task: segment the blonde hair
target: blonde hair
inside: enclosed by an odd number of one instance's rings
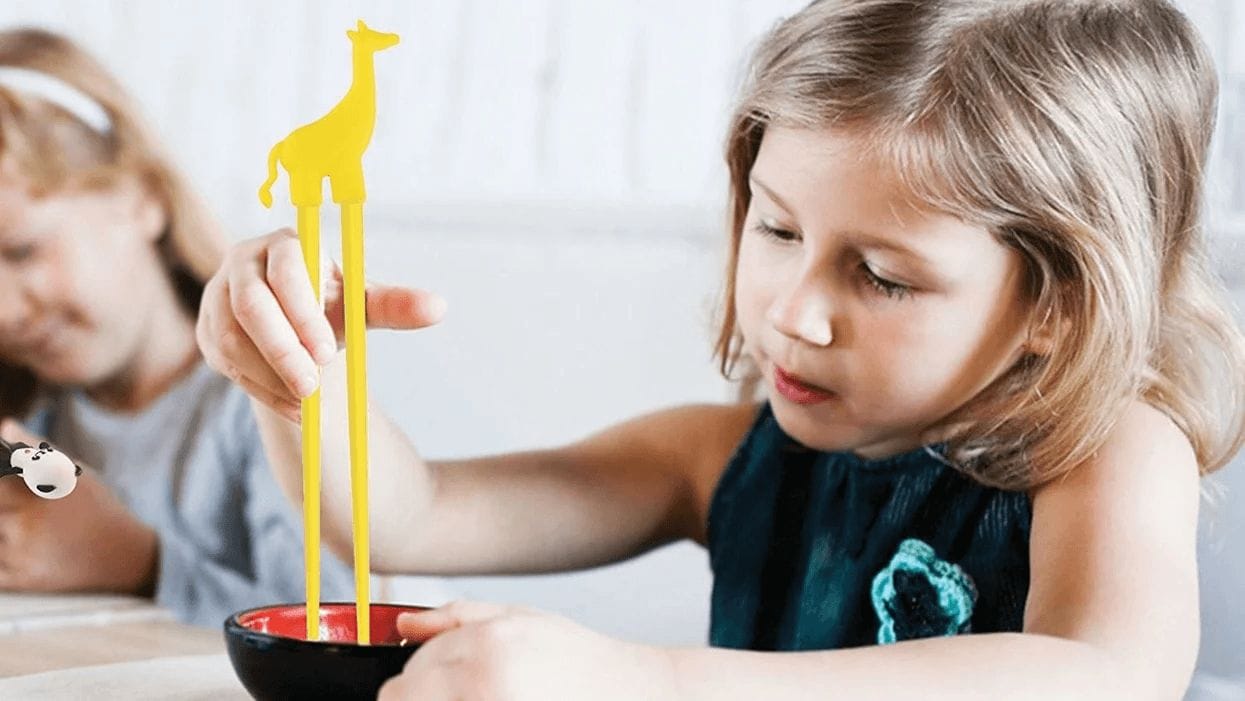
[[[62,80],[98,102],[108,114],[113,126],[107,133],[98,132],[51,103],[0,87],[0,165],[24,179],[34,197],[74,188],[103,188],[126,176],[138,178],[164,205],[168,226],[159,243],[161,255],[187,313],[196,316],[203,285],[220,264],[228,243],[222,229],[174,166],[149,126],[142,120],[136,103],[104,67],[66,37],[41,30],[22,29],[0,32],[0,65],[35,70]],[[22,415],[28,408],[39,390],[37,378],[27,369],[0,363],[0,417]]]
[[[926,206],[984,226],[1023,259],[1034,324],[1056,330],[1054,347],[1044,357],[1030,355],[928,432],[946,440],[951,461],[982,483],[1012,489],[1032,488],[1069,471],[1096,452],[1129,402],[1141,399],[1166,413],[1188,435],[1203,475],[1225,464],[1245,441],[1245,339],[1227,309],[1222,284],[1210,270],[1201,224],[1204,168],[1215,119],[1217,84],[1212,63],[1187,18],[1163,0],[820,0],[779,24],[759,43],[727,135],[726,158],[730,172],[730,249],[716,353],[728,379],[742,356],[733,300],[740,238],[750,202],[748,177],[768,125],[842,129],[861,137]]]

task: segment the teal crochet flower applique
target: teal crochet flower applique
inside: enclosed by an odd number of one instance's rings
[[[872,601],[881,623],[878,633],[878,644],[887,644],[905,640],[954,635],[969,632],[971,616],[978,595],[973,580],[961,567],[938,558],[932,547],[918,539],[906,539],[901,544],[888,565],[874,577],[872,589]]]

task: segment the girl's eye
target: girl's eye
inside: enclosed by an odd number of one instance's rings
[[[34,257],[37,250],[34,244],[26,243],[28,244],[19,244],[4,248],[0,255],[5,260],[10,263],[17,264],[27,261]]]
[[[880,276],[876,273],[866,264],[862,264],[862,269],[867,281],[874,289],[890,298],[897,299],[901,299],[912,293],[912,288],[907,285],[889,280]]]
[[[801,237],[797,233],[770,225],[760,219],[754,224],[754,229],[759,233],[765,236],[784,242],[797,241]]]
[[[892,299],[903,299],[914,291],[911,286],[884,278],[872,270],[867,263],[861,263],[861,268],[868,284],[877,291]],[[766,237],[782,242],[798,242],[802,237],[798,233],[771,225],[762,220],[757,220],[753,227],[756,232]]]

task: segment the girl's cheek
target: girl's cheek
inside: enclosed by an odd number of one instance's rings
[[[60,275],[56,265],[54,261],[45,258],[25,265],[19,276],[24,292],[33,297],[43,304],[48,305],[53,302],[61,295],[64,288],[64,276]]]
[[[755,281],[739,281],[741,286],[737,286],[736,302],[737,322],[744,339],[746,347],[750,347],[762,336],[766,322],[767,311],[772,301],[762,290],[755,286]]]
[[[66,291],[66,296],[80,305],[89,306],[96,302],[117,297],[129,297],[128,283],[134,276],[125,273],[126,267],[122,261],[117,260],[114,253],[95,250],[97,246],[81,246],[64,257],[55,270],[58,285]]]
[[[738,297],[745,299],[750,305],[764,310],[780,292],[791,276],[798,275],[798,264],[793,265],[792,261],[764,250],[754,251],[741,251],[749,254],[746,258],[741,256],[741,263],[737,271],[737,291]]]

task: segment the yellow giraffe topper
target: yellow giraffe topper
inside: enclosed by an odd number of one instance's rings
[[[320,273],[319,209],[322,199],[323,178],[329,178],[333,199],[341,208],[349,437],[357,635],[359,644],[370,643],[367,454],[367,403],[362,205],[366,201],[361,157],[371,141],[376,111],[374,54],[400,42],[396,34],[373,31],[360,20],[355,30],[346,31],[353,47],[353,83],[344,97],[323,118],[294,130],[270,150],[267,179],[258,192],[264,207],[272,206],[271,187],[277,177],[276,163],[281,163],[289,174],[291,202],[297,207],[299,236],[307,272],[318,301],[321,297]],[[318,390],[302,400],[302,448],[304,495],[304,539],[306,574],[306,627],[308,640],[319,640],[320,571],[320,508],[321,398]]]
[[[265,208],[272,205],[271,187],[278,176],[276,166],[279,161],[289,174],[291,201],[294,206],[319,206],[322,201],[322,181],[329,177],[334,202],[340,204],[365,202],[365,192],[361,158],[371,139],[376,115],[374,54],[399,43],[399,35],[375,31],[359,19],[356,29],[346,31],[353,48],[353,82],[346,94],[335,107],[318,120],[297,128],[271,149],[268,161],[268,178],[260,188],[259,197]]]

